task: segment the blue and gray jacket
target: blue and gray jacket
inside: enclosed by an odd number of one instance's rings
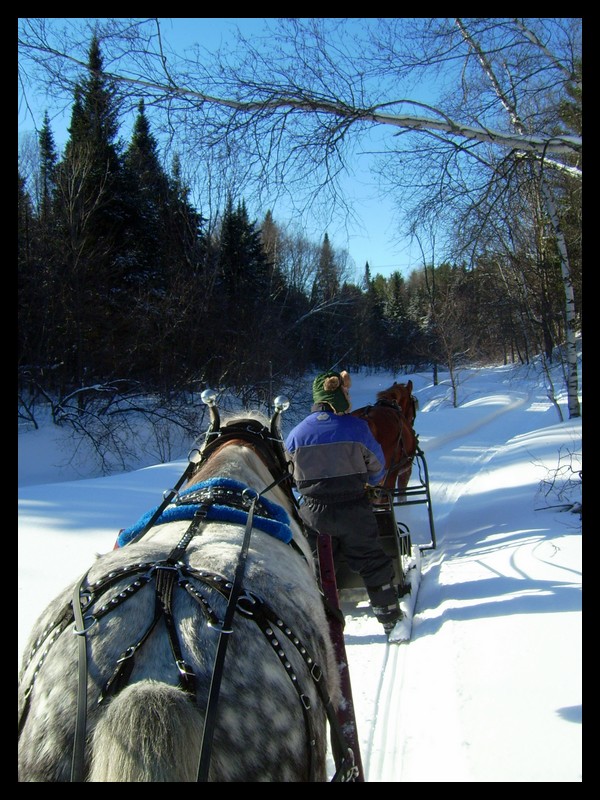
[[[344,502],[364,497],[366,484],[376,485],[384,475],[384,455],[380,445],[374,438],[366,421],[350,415],[338,415],[325,410],[312,413],[294,428],[286,438],[285,445],[294,463],[294,480],[300,494],[328,503]]]

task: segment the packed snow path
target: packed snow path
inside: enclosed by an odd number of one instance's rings
[[[549,455],[546,447],[536,453],[536,428],[547,425],[548,400],[518,391],[500,395],[492,405],[488,395],[475,423],[471,413],[466,424],[460,428],[461,408],[418,414],[416,426],[427,461],[438,545],[436,551],[425,551],[410,644],[388,645],[364,598],[342,591],[346,642],[365,778],[369,782],[552,782],[581,780],[577,755],[580,751],[580,665],[581,639],[578,588],[580,582],[581,538],[570,534],[578,527],[573,516],[534,509],[544,505],[536,491],[544,476],[543,459]],[[409,524],[414,542],[428,542],[429,532],[425,505],[395,511],[398,519]],[[544,716],[552,744],[536,741],[540,718]],[[547,631],[541,652],[539,628]],[[530,640],[528,632],[532,623],[538,630]],[[489,490],[490,501],[482,504],[482,494]],[[447,419],[448,426],[440,425],[440,413]],[[429,436],[429,428],[444,432]],[[380,676],[373,693],[373,676]],[[554,613],[558,596],[560,613]]]

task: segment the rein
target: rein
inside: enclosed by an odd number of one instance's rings
[[[223,667],[229,639],[229,634],[233,632],[233,618],[242,590],[255,510],[259,498],[276,486],[290,475],[284,475],[264,489],[261,493],[255,492],[251,500],[242,545],[238,559],[233,586],[229,597],[222,628],[219,632],[219,641],[215,657],[208,701],[205,718],[198,771],[197,782],[207,782],[210,763],[220,689],[223,673]],[[252,490],[247,489],[247,498]]]

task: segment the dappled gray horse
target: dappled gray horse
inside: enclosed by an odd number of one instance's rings
[[[136,526],[120,533],[117,549],[97,559],[78,588],[70,587],[49,605],[33,628],[20,675],[19,780],[36,782],[187,782],[200,780],[238,782],[266,781],[273,782],[325,781],[329,716],[340,700],[339,677],[310,550],[295,516],[291,492],[265,458],[268,420],[250,414],[257,436],[213,435],[211,444],[180,489],[146,533],[148,522],[161,508],[154,509]],[[240,573],[243,579],[235,609],[229,606]],[[240,557],[246,546],[246,558],[240,572]],[[219,653],[224,661],[215,679]],[[246,429],[247,415],[238,430]]]

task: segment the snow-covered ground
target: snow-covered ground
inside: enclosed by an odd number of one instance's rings
[[[458,409],[451,406],[448,376],[441,373],[439,385],[433,386],[430,373],[354,375],[351,396],[355,408],[374,401],[376,392],[397,380],[412,378],[420,408],[415,425],[428,466],[438,548],[422,552],[422,571],[410,644],[388,646],[381,628],[356,592],[342,592],[346,644],[365,780],[369,782],[576,782],[582,781],[582,615],[581,600],[582,540],[580,516],[563,507],[581,499],[581,419],[568,421],[565,396],[558,397],[566,421],[560,422],[539,373],[532,367],[503,366],[461,371]],[[75,480],[59,429],[45,428],[19,433],[19,655],[34,621],[49,600],[90,565],[95,553],[112,550],[117,533],[159,502],[164,490],[174,485],[186,466],[185,458],[107,477]],[[399,519],[410,527],[413,543],[429,542],[430,532],[425,505],[396,511]],[[307,377],[306,413],[311,404]]]

